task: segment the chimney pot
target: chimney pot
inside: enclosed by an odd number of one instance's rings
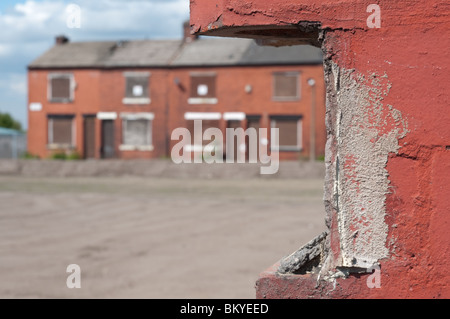
[[[192,35],[191,32],[190,23],[191,22],[188,21],[184,22],[183,27],[184,33],[183,38],[185,42],[191,42],[197,39],[199,37],[196,35]]]
[[[67,37],[63,35],[60,35],[55,38],[55,41],[58,46],[59,45],[65,44],[69,42],[69,38],[67,38]]]

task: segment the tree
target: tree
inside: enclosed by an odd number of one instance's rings
[[[22,130],[22,128],[21,123],[13,119],[10,114],[6,113],[0,113],[0,127],[17,130]]]

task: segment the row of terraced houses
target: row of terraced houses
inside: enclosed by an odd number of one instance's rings
[[[146,159],[167,157],[176,141],[171,141],[171,133],[175,128],[184,127],[194,132],[194,120],[202,120],[203,128],[216,127],[224,131],[228,128],[279,128],[279,147],[274,151],[278,151],[281,159],[291,160],[323,156],[326,137],[325,124],[325,96],[321,50],[308,46],[295,46],[278,48],[259,46],[252,39],[196,38],[185,33],[185,38],[177,40],[152,40],[81,42],[72,42],[64,36],[57,37],[55,45],[28,66],[29,99],[28,104],[28,151],[43,158],[59,152],[76,153],[87,159],[106,159],[110,158],[133,159],[139,158]],[[236,152],[247,152],[246,140],[236,147]],[[201,145],[193,145],[185,151],[197,151]],[[260,138],[259,143],[270,143],[270,139]]]

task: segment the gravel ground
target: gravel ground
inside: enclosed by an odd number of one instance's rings
[[[214,180],[123,177],[73,178],[37,178],[8,176],[0,178],[0,298],[255,298],[254,284],[259,273],[283,257],[291,253],[324,230],[323,179],[226,179]],[[66,284],[68,264],[78,264],[81,268],[81,289],[68,289]]]

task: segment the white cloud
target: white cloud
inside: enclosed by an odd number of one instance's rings
[[[30,23],[37,23],[39,24],[44,23],[50,19],[55,11],[55,9],[60,9],[61,5],[60,3],[50,3],[46,2],[42,3],[38,3],[33,1],[28,1],[23,4],[20,3],[15,5],[15,11],[23,15],[21,16],[26,19]]]
[[[189,0],[78,0],[45,0],[41,1],[23,0],[15,4],[13,8],[7,11],[0,12],[0,86],[0,96],[5,97],[16,94],[10,102],[3,98],[0,102],[0,109],[11,104],[12,108],[27,107],[16,104],[26,103],[26,66],[54,44],[54,37],[61,34],[65,34],[73,41],[100,40],[122,40],[140,38],[171,38],[182,37],[182,21],[189,18]],[[75,3],[81,7],[81,29],[71,29],[67,27],[68,13],[66,9],[69,3]]]
[[[29,0],[23,3],[19,3],[14,6],[14,10],[7,14],[0,14],[0,30],[8,30],[0,33],[0,43],[14,46],[16,44],[27,42],[47,42],[57,34],[67,34],[77,40],[91,39],[114,38],[120,39],[126,36],[133,38],[139,37],[160,38],[170,38],[181,36],[181,21],[188,18],[189,6],[189,0],[153,1],[82,0],[75,2],[81,7],[81,29],[71,29],[67,27],[68,12],[66,10],[68,3],[63,1],[35,1]]]
[[[22,95],[27,93],[27,79],[26,74],[22,73],[9,73],[5,76],[1,78],[0,79],[0,90],[4,90],[9,92],[9,93]]]
[[[14,6],[14,10],[9,13],[0,15],[0,28],[9,32],[2,32],[0,35],[1,42],[15,43],[32,40],[50,33],[52,28],[56,27],[59,23],[63,21],[60,16],[61,9],[63,11],[65,6],[63,2],[45,1],[41,2],[27,1],[24,3],[19,3]]]
[[[5,14],[0,13],[0,43],[0,58],[19,56],[26,56],[30,59],[28,63],[52,45],[56,35],[65,34],[72,40],[78,41],[89,40],[101,40],[143,38],[172,38],[181,36],[181,24],[183,20],[188,18],[189,8],[189,0],[153,1],[91,0],[80,0],[75,2],[81,7],[81,29],[71,29],[66,25],[70,15],[66,10],[69,3],[61,0],[55,1],[46,0],[40,1],[27,0],[26,2],[16,4],[13,10]]]
[[[21,73],[19,74],[10,74],[10,80],[9,85],[12,92],[20,95],[24,95],[27,94],[27,79],[26,74]]]
[[[82,25],[79,32],[84,33],[90,32],[93,35],[99,35],[103,33],[107,30],[109,36],[131,34],[135,33],[136,35],[160,38],[171,38],[181,36],[181,21],[188,18],[189,8],[189,0],[157,1],[119,1],[103,0],[97,1],[83,0],[78,2],[81,8],[82,18]]]
[[[0,44],[0,59],[3,56],[8,56],[11,52],[11,46],[6,45],[4,44]]]

